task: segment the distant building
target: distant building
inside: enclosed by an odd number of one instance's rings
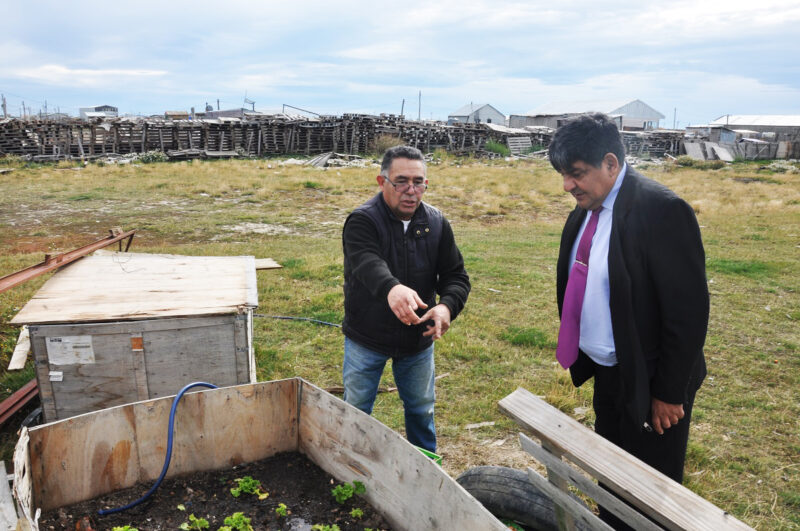
[[[187,120],[191,117],[187,111],[165,111],[164,118],[168,120]]]
[[[500,125],[505,125],[505,116],[491,105],[487,104],[468,104],[458,109],[449,115],[447,123],[450,125],[461,123],[490,123]]]
[[[783,140],[790,141],[796,141],[800,140],[800,115],[724,115],[711,122],[709,126],[718,126],[727,128],[736,131],[754,131],[760,133],[772,133],[774,134],[774,140],[779,141]]]
[[[571,118],[581,114],[596,112],[600,112],[608,115],[616,120],[620,130],[636,131],[649,130],[657,128],[660,120],[666,118],[660,112],[639,100],[633,100],[562,101],[546,104],[524,115],[510,115],[509,122],[509,127],[542,126],[557,128]]]
[[[100,105],[98,106],[79,108],[79,117],[84,120],[87,120],[95,118],[114,118],[118,117],[118,108],[110,105]]]
[[[204,118],[208,119],[225,118],[244,118],[246,114],[252,113],[251,109],[240,108],[235,109],[219,110],[210,110],[205,112]]]

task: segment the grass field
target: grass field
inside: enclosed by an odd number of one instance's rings
[[[258,272],[260,314],[308,317],[340,324],[342,317],[342,260],[340,232],[346,213],[376,192],[376,167],[319,170],[267,160],[161,163],[140,165],[34,166],[0,158],[0,166],[15,170],[0,177],[0,276],[42,260],[45,251],[68,250],[106,235],[109,227],[138,228],[131,251],[207,255],[251,255],[276,259],[284,269]],[[800,259],[800,174],[777,173],[748,162],[713,171],[663,165],[640,170],[675,190],[696,209],[706,248],[712,316],[705,350],[710,374],[697,396],[688,455],[685,485],[757,529],[800,529]],[[474,286],[466,309],[436,346],[437,372],[449,374],[437,382],[437,425],[445,469],[454,476],[470,466],[488,464],[524,467],[534,462],[519,450],[516,425],[497,411],[497,401],[521,385],[587,425],[593,422],[590,385],[575,390],[553,359],[558,323],[555,299],[555,263],[562,224],[574,201],[561,188],[560,178],[544,161],[480,162],[445,158],[429,167],[430,187],[424,199],[443,210],[451,221]],[[259,380],[300,376],[322,387],[341,385],[342,337],[339,328],[258,317],[255,342]],[[8,394],[32,377],[32,372],[12,375],[4,371],[18,331],[12,326],[0,323],[0,390]],[[41,277],[0,295],[0,322],[7,323],[47,278]],[[397,394],[380,394],[374,416],[392,428],[402,431],[402,410]],[[493,426],[467,430],[465,425],[494,420]],[[391,371],[387,371],[384,384],[391,385]]]

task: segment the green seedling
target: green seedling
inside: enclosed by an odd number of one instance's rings
[[[243,512],[237,512],[230,516],[225,518],[224,522],[224,526],[219,528],[219,531],[253,531],[253,528],[251,524],[251,519],[244,516]]]
[[[356,519],[361,519],[364,515],[363,511],[359,508],[353,508],[350,512],[351,517],[352,517]]]
[[[331,490],[332,493],[338,503],[342,504],[349,499],[355,494],[362,494],[366,492],[364,484],[358,481],[354,481],[352,484],[346,483],[338,485]]]
[[[279,503],[278,507],[275,510],[276,515],[279,517],[286,517],[289,513],[287,506],[283,503]]]
[[[311,527],[312,531],[341,531],[339,526],[335,524],[331,525],[316,524]]]
[[[130,526],[128,525],[124,525],[126,526],[117,526],[112,528],[112,531],[138,531],[138,529]]]
[[[181,524],[179,528],[184,531],[195,530],[199,531],[200,530],[209,528],[209,522],[204,518],[197,518],[192,514],[189,515],[189,521]]]
[[[261,491],[261,485],[260,481],[256,480],[249,476],[245,476],[244,478],[236,479],[237,485],[236,487],[230,489],[231,493],[234,497],[239,497],[242,493],[253,494],[257,495],[259,500],[264,500],[270,495],[266,492]]]
[[[179,504],[178,506],[177,504],[177,509],[181,511],[185,511],[186,509],[186,508],[183,504]]]

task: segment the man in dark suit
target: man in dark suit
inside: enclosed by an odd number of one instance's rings
[[[673,479],[681,483],[694,396],[707,372],[702,349],[708,324],[709,300],[705,270],[705,258],[699,227],[692,208],[669,189],[645,177],[626,165],[623,143],[615,123],[602,113],[580,116],[558,129],[549,148],[550,163],[563,177],[564,189],[575,197],[577,205],[568,217],[563,231],[557,268],[557,300],[562,321],[557,358],[570,371],[573,384],[579,386],[594,376],[595,431]]]

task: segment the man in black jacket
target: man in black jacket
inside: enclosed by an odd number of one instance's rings
[[[421,151],[407,146],[397,146],[385,152],[377,181],[381,192],[349,214],[343,229],[345,318],[342,326],[345,337],[343,376],[345,402],[371,414],[382,372],[387,361],[391,358],[395,383],[404,406],[406,434],[411,443],[432,452],[437,451],[434,423],[434,341],[444,335],[465,304],[471,287],[461,254],[455,243],[451,226],[440,211],[421,201],[427,186],[426,168]]]
[[[595,431],[679,483],[682,479],[693,401],[707,371],[703,351],[709,312],[709,297],[705,273],[705,257],[699,227],[692,208],[669,189],[645,177],[626,165],[623,144],[616,126],[606,115],[595,114],[578,117],[558,129],[548,150],[552,165],[563,177],[564,189],[575,197],[577,205],[568,218],[563,231],[557,269],[557,297],[561,320],[557,358],[570,373],[576,387],[594,376]],[[600,515],[619,529],[625,527],[603,510]]]

